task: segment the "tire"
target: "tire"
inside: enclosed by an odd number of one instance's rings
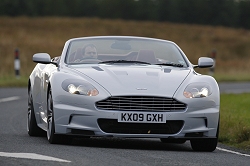
[[[187,141],[184,139],[172,139],[164,138],[160,138],[161,142],[166,143],[180,144],[183,144]]]
[[[204,138],[206,139],[196,139],[190,140],[191,146],[194,151],[198,151],[211,152],[215,150],[217,146],[218,138],[212,138],[214,139],[206,138],[208,139]]]
[[[49,142],[49,143],[54,144],[59,144],[64,143],[62,144],[67,144],[71,143],[72,138],[69,136],[67,136],[55,134],[55,128],[54,115],[53,100],[51,90],[50,88],[48,95],[47,106],[47,138]]]
[[[45,131],[44,131],[40,128],[38,127],[35,116],[33,103],[33,99],[32,95],[31,90],[29,90],[28,95],[28,109],[27,116],[28,114],[27,119],[27,130],[29,135],[32,136],[43,136],[45,135]]]
[[[212,138],[196,139],[190,140],[191,146],[194,151],[198,151],[211,152],[215,150],[217,146],[219,133],[219,121],[218,124],[216,136],[216,138]]]

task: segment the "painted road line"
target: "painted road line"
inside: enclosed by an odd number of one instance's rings
[[[4,98],[0,99],[0,103],[3,102],[5,102],[17,100],[21,98],[18,96],[14,96],[12,97]]]
[[[249,154],[245,154],[238,152],[234,151],[221,148],[217,147],[216,149],[226,152],[235,154],[243,156],[250,157],[250,155]]]
[[[72,162],[70,161],[61,159],[48,156],[41,155],[33,153],[10,153],[0,152],[0,156],[5,157],[21,158],[26,159],[44,160],[49,161],[65,162]]]

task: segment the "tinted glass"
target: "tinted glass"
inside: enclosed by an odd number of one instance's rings
[[[95,38],[91,39],[90,38],[86,39],[81,39],[75,40],[70,43],[65,62],[69,64],[78,64],[93,63],[97,63],[105,61],[119,60],[136,61],[146,62],[152,64],[166,63],[170,62],[182,64],[185,68],[187,65],[183,56],[180,51],[176,46],[176,45],[171,42],[164,41],[158,40],[146,39],[124,38]]]

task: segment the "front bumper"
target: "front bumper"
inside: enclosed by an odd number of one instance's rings
[[[120,111],[112,111],[93,109],[89,109],[85,108],[81,105],[71,106],[73,105],[63,104],[59,102],[54,102],[54,110],[55,130],[56,134],[62,134],[82,136],[92,136],[115,137],[140,138],[182,138],[186,139],[199,138],[215,138],[217,132],[219,117],[219,106],[211,108],[188,108],[183,112],[162,112],[166,117],[166,123],[128,123],[118,122],[118,116]]]

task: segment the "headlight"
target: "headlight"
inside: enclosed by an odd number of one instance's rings
[[[199,98],[206,97],[212,94],[212,90],[210,86],[206,83],[202,82],[198,83],[192,83],[187,86],[184,91],[183,94],[186,98]]]
[[[66,80],[62,82],[62,88],[66,91],[72,94],[76,94],[90,96],[95,96],[99,94],[98,90],[91,84],[89,82],[80,80]]]

